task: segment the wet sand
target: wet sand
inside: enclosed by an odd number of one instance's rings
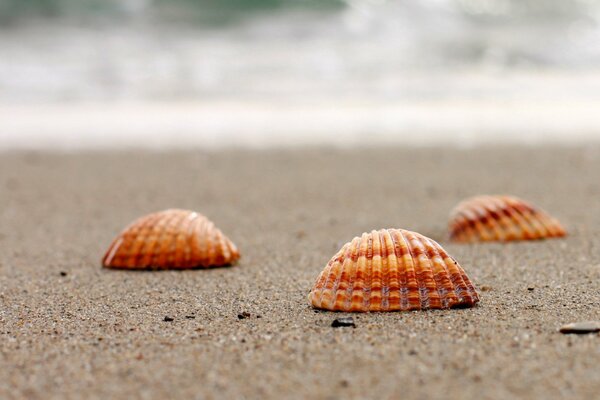
[[[395,149],[345,150],[324,149],[163,153],[142,152],[69,154],[5,153],[0,156],[0,398],[332,398],[424,399],[593,398],[600,392],[600,335],[564,335],[557,332],[562,323],[600,318],[600,147],[582,149],[525,148],[477,149]],[[317,274],[340,246],[363,231],[385,227],[400,227],[417,231],[438,240],[460,262],[480,290],[481,303],[474,309],[353,315],[357,328],[331,328],[332,319],[348,314],[312,311],[305,298]],[[101,269],[100,259],[115,234],[139,215],[169,207],[191,208],[209,216],[241,249],[242,261],[235,267],[177,272],[129,272]],[[531,200],[564,222],[572,235],[563,240],[505,244],[456,245],[444,239],[448,211],[463,197],[482,193],[509,193]]]

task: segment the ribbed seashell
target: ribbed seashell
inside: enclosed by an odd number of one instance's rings
[[[450,239],[459,242],[505,241],[532,240],[565,236],[566,232],[562,225],[555,219],[542,210],[521,199],[510,196],[492,196],[486,195],[471,198],[459,203],[451,213],[449,225]]]
[[[171,209],[154,213],[139,218],[123,230],[115,239],[107,251],[102,261],[104,267],[128,269],[185,269],[189,268],[222,266],[234,263],[239,257],[239,253],[235,245],[209,220],[201,214],[191,211],[176,209]]]
[[[384,229],[363,234],[344,245],[328,263],[317,279],[308,298],[313,307],[335,311],[366,312],[371,311],[396,311],[451,308],[458,307],[471,307],[479,301],[477,293],[463,269],[438,243],[418,233],[400,229]]]

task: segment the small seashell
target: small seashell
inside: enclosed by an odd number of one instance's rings
[[[335,311],[349,311],[353,312],[440,309],[459,307],[471,307],[479,301],[477,293],[463,269],[438,243],[418,233],[400,229],[384,229],[363,234],[344,245],[329,262],[316,281],[308,299],[313,307]]]
[[[510,196],[477,196],[459,203],[451,213],[449,225],[450,238],[454,241],[459,242],[503,241],[532,240],[565,236],[566,232],[561,224],[542,210],[518,198]]]
[[[222,266],[234,263],[240,257],[236,246],[214,226],[212,222],[202,215],[192,211],[174,209],[170,209],[141,217],[125,228],[113,242],[107,251],[102,261],[103,267],[129,269],[189,269],[187,268]]]
[[[591,333],[600,332],[600,321],[585,321],[581,322],[577,322],[568,324],[561,327],[559,331],[564,334],[584,334]]]

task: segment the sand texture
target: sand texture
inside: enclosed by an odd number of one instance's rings
[[[161,399],[277,398],[476,399],[540,398],[593,399],[600,393],[600,334],[564,335],[557,332],[563,323],[600,319],[600,147],[582,149],[516,148],[453,150],[445,149],[410,149],[255,151],[160,153],[0,154],[0,399],[128,398]],[[350,314],[311,310],[306,298],[315,278],[333,254],[346,242],[364,231],[387,227],[407,228],[434,238],[459,261],[481,293],[477,308],[442,311],[354,314],[355,327],[330,327],[333,320]],[[99,262],[111,241],[126,224],[143,214],[172,207],[191,209],[204,213],[239,247],[242,256],[238,266],[205,270],[143,272],[102,269]],[[500,244],[459,245],[446,241],[448,212],[463,198],[485,193],[513,194],[535,203],[563,222],[571,234],[566,239]]]

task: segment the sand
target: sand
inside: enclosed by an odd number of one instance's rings
[[[600,392],[600,335],[564,335],[557,332],[563,323],[600,318],[600,147],[581,149],[536,148],[335,150],[331,149],[157,153],[148,152],[67,154],[3,153],[0,157],[0,398],[186,398],[378,398],[426,399],[595,398]],[[348,314],[314,311],[305,298],[317,274],[340,246],[363,231],[383,227],[404,227],[435,238],[461,263],[480,290],[481,302],[477,308],[443,311],[354,314],[356,328],[331,328],[332,319]],[[242,250],[241,263],[229,268],[175,272],[126,272],[102,269],[98,263],[111,240],[129,222],[144,213],[171,207],[191,208],[209,216]],[[572,234],[564,240],[506,244],[457,245],[444,239],[448,212],[463,197],[482,193],[511,193],[533,201],[563,221]],[[242,311],[251,314],[247,319],[237,319]]]

